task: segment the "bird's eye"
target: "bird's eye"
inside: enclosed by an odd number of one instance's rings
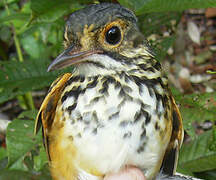
[[[106,40],[109,44],[114,45],[118,43],[121,39],[121,33],[120,29],[116,26],[111,27],[107,32],[106,31],[105,38]]]

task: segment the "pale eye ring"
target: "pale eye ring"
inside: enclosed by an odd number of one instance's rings
[[[105,38],[106,42],[112,45],[115,45],[119,43],[121,39],[121,32],[119,28],[120,27],[115,26],[111,27],[107,32],[106,30]]]

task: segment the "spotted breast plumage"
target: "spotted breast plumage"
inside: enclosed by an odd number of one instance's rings
[[[147,42],[137,27],[137,19],[131,11],[117,4],[103,3],[89,6],[72,14],[66,23],[64,37],[65,51],[52,62],[48,70],[60,69],[67,66],[74,65],[73,73],[67,73],[58,78],[52,85],[39,111],[36,123],[36,132],[42,123],[43,128],[44,142],[50,162],[50,167],[52,175],[55,180],[101,180],[107,173],[116,172],[129,165],[140,168],[148,180],[155,178],[160,170],[168,174],[174,174],[179,149],[181,145],[183,133],[181,116],[168,87],[167,77],[162,72],[160,63],[156,60]]]

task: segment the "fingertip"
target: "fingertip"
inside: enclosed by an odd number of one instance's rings
[[[116,173],[112,173],[105,176],[104,180],[146,180],[146,179],[142,171],[139,169],[135,167],[126,167],[126,168]]]

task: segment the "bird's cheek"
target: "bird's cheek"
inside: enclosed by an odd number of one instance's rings
[[[141,170],[135,167],[126,167],[126,168],[116,173],[109,174],[105,176],[104,180],[146,180],[146,179],[143,174]]]

